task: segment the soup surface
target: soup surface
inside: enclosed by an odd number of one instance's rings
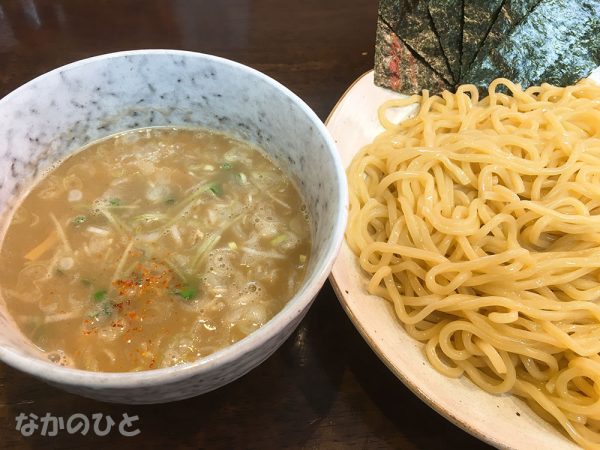
[[[310,249],[310,229],[307,211],[293,182],[255,147],[222,134],[203,130],[160,128],[148,128],[126,132],[94,143],[62,162],[35,186],[16,211],[7,230],[0,255],[0,286],[10,312],[24,333],[56,363],[94,371],[134,371],[160,368],[193,361],[239,340],[263,325],[287,303],[303,280]]]

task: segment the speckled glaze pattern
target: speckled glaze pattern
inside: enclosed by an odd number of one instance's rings
[[[291,333],[304,315],[326,278],[341,243],[346,220],[347,198],[345,175],[333,143],[321,121],[299,98],[275,81],[252,69],[221,58],[189,52],[166,50],[144,50],[104,55],[73,63],[38,77],[0,100],[0,226],[5,230],[13,207],[35,181],[56,163],[89,142],[128,129],[149,126],[195,126],[216,129],[261,146],[279,166],[288,170],[296,181],[312,217],[313,247],[306,280],[298,293],[278,315],[251,336],[198,362],[173,368],[130,374],[101,374],[58,367],[45,361],[42,354],[25,340],[0,302],[0,359],[66,390],[106,401],[129,403],[157,403],[190,397],[214,389],[243,375],[271,355]]]

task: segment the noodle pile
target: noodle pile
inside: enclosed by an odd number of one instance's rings
[[[346,237],[350,247],[360,258],[360,266],[371,275],[367,290],[392,302],[397,316],[411,336],[423,343],[428,360],[440,372],[451,377],[467,376],[479,387],[494,394],[511,393],[523,398],[542,418],[559,424],[580,446],[600,448],[600,209],[600,87],[589,80],[563,88],[545,84],[523,90],[506,79],[497,79],[489,86],[489,96],[479,101],[476,87],[463,84],[455,94],[445,91],[440,96],[416,95],[383,103],[378,115],[385,131],[358,153],[348,170],[350,189],[350,217]],[[419,104],[417,115],[399,124],[391,123],[386,114],[389,109]]]

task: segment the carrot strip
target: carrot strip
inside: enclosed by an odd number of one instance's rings
[[[24,255],[25,259],[32,261],[34,261],[38,259],[56,243],[58,239],[56,231],[52,231],[44,241],[43,241]]]

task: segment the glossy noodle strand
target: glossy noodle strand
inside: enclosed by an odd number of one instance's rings
[[[563,88],[545,84],[524,90],[505,79],[497,79],[489,86],[489,95],[481,100],[474,85],[461,86],[455,94],[446,91],[440,96],[420,95],[388,101],[379,108],[378,117],[385,130],[357,154],[348,170],[350,189],[350,215],[346,238],[362,269],[370,275],[367,290],[392,302],[396,315],[411,336],[424,343],[424,353],[435,369],[450,377],[466,376],[482,389],[495,394],[511,393],[524,399],[539,415],[560,425],[571,438],[586,448],[600,448],[600,179],[600,87],[588,80]],[[389,110],[412,105],[420,106],[415,116],[396,124],[388,119]]]

